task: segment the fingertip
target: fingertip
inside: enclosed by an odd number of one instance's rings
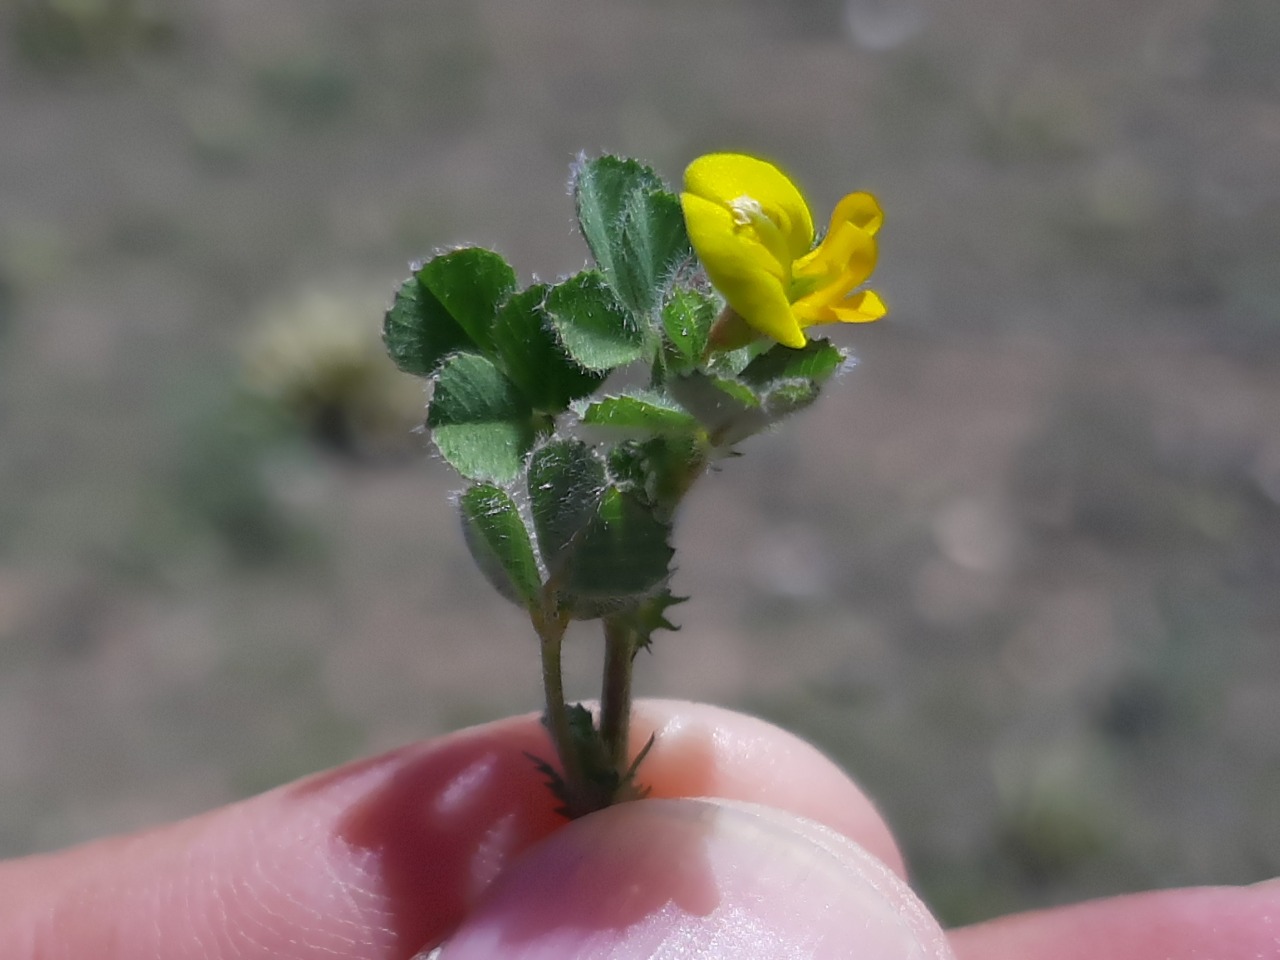
[[[443,951],[443,960],[483,960],[497,956],[527,959],[705,957],[726,960],[763,957],[814,958],[858,957],[865,960],[950,960],[945,935],[895,872],[840,833],[815,822],[749,803],[665,798],[624,804],[572,823],[519,859],[493,886]]]
[[[712,797],[749,802],[779,809],[823,824],[847,836],[902,876],[906,875],[904,860],[890,829],[874,803],[841,768],[812,744],[773,724],[753,716],[706,704],[667,700],[646,700],[637,702],[632,722],[633,750],[638,751],[651,734],[656,740],[639,776],[655,797]]]

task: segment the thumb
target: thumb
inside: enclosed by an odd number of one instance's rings
[[[441,960],[646,958],[852,958],[867,960],[948,960],[953,957],[940,928],[918,899],[894,872],[845,836],[815,822],[755,804],[705,799],[668,799],[622,804],[568,825],[515,862],[494,885],[443,951]]]

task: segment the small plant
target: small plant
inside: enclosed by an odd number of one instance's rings
[[[547,726],[559,764],[536,759],[570,818],[645,794],[636,772],[652,741],[635,758],[628,754],[632,662],[660,630],[675,630],[668,612],[683,599],[671,593],[673,521],[690,487],[740,442],[808,406],[847,360],[844,350],[808,334],[818,324],[874,321],[886,312],[877,294],[862,288],[874,268],[881,211],[869,193],[851,193],[838,204],[818,244],[809,207],[795,185],[771,163],[738,154],[710,154],[690,164],[679,197],[645,164],[613,156],[579,160],[572,173],[572,194],[595,267],[552,283],[520,287],[513,268],[493,251],[469,246],[446,251],[415,267],[385,317],[384,342],[399,368],[430,382],[426,426],[439,453],[470,483],[457,498],[465,540],[481,572],[501,595],[524,609],[540,642]],[[565,699],[561,674],[563,636],[572,620],[600,620],[606,648],[598,715]],[[615,391],[612,373],[634,371]]]

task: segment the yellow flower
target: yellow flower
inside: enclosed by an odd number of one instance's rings
[[[799,190],[779,169],[768,162],[745,155],[722,153],[699,156],[686,169],[681,203],[690,240],[713,285],[724,296],[730,309],[755,331],[794,349],[806,345],[805,328],[824,323],[874,321],[886,314],[886,307],[874,291],[858,289],[871,275],[877,256],[875,235],[884,217],[875,199],[868,193],[851,193],[837,204],[825,236],[815,248],[812,216]]]

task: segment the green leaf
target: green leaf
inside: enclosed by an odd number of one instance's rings
[[[542,558],[549,575],[554,578],[559,572],[574,540],[581,535],[594,513],[606,486],[605,465],[590,447],[581,441],[561,439],[549,442],[533,453],[528,470],[528,487],[533,521]]]
[[[750,386],[734,379],[696,372],[673,378],[668,385],[669,392],[679,403],[702,423],[712,443],[718,446],[728,446],[767,427],[771,420],[762,398]]]
[[[719,305],[713,297],[696,290],[685,288],[676,288],[662,310],[662,322],[668,339],[685,367],[698,364],[705,353],[710,330],[719,312]]]
[[[491,484],[476,484],[465,491],[459,499],[459,504],[465,541],[481,572],[503,597],[521,606],[531,607],[537,603],[541,588],[541,578],[528,531],[515,503],[506,491]]]
[[[427,424],[433,439],[444,458],[468,479],[506,482],[516,477],[535,438],[533,411],[512,382],[488,359],[471,353],[459,353],[447,360],[439,370],[428,410]]]
[[[625,306],[644,318],[655,314],[662,301],[662,290],[678,266],[692,257],[679,200],[670,192],[652,169],[634,160],[607,156],[582,161],[574,171],[573,189],[581,230],[602,273]]]
[[[429,376],[444,357],[460,349],[471,347],[475,344],[443,306],[415,275],[404,282],[397,292],[393,305],[385,315],[383,333],[385,346],[391,358],[402,371],[419,376]]]
[[[667,385],[669,394],[704,425],[712,445],[729,446],[768,427],[783,418],[813,403],[820,391],[822,382],[830,377],[844,361],[844,354],[824,341],[815,341],[798,350],[776,347],[754,358],[736,379],[695,371],[671,378]]]
[[[774,385],[764,400],[764,407],[768,414],[769,423],[773,423],[811,405],[817,399],[821,388],[815,380],[788,380]]]
[[[538,283],[511,297],[498,312],[492,330],[494,346],[510,379],[516,383],[534,408],[555,415],[565,410],[572,401],[589,395],[604,381],[606,373],[588,371],[567,355],[557,339],[543,305],[549,288]]]
[[[643,358],[649,354],[650,346],[644,330],[639,327],[633,316],[621,306],[601,275],[595,271],[586,271],[569,278],[553,287],[546,298],[545,309],[565,349],[574,360],[587,370],[605,372]]]
[[[517,279],[514,271],[498,253],[481,248],[469,247],[452,251],[433,258],[418,271],[417,276],[423,287],[431,293],[468,337],[486,353],[492,349],[492,326],[498,307],[517,288]]]
[[[498,254],[479,248],[464,248],[439,255],[416,269],[414,274],[402,284],[384,320],[384,342],[393,361],[405,372],[422,376],[430,375],[446,356],[458,350],[476,348],[487,351],[491,345],[490,327],[497,307],[516,287],[515,273]]]
[[[742,371],[740,376],[743,381],[758,387],[782,380],[809,380],[819,385],[827,380],[839,369],[846,359],[844,352],[824,339],[809,341],[803,348],[793,349],[778,345],[753,359]]]
[[[714,431],[726,420],[760,408],[762,404],[761,398],[748,386],[734,379],[697,372],[673,378],[668,384],[668,390],[671,396],[710,430]]]
[[[654,434],[690,434],[699,430],[699,423],[694,417],[661,394],[646,392],[607,397],[589,404],[583,412],[581,420],[585,424],[596,425]]]
[[[560,587],[571,600],[621,601],[651,593],[668,579],[674,551],[669,542],[671,526],[655,515],[654,508],[631,494],[610,486],[600,499],[594,515],[568,551]],[[591,615],[598,615],[598,609],[592,607]]]
[[[657,507],[660,516],[671,517],[690,487],[706,466],[708,453],[706,437],[699,434],[672,434],[651,436],[643,440],[627,440],[611,446],[608,457],[610,474],[615,484],[625,491],[633,492]]]

